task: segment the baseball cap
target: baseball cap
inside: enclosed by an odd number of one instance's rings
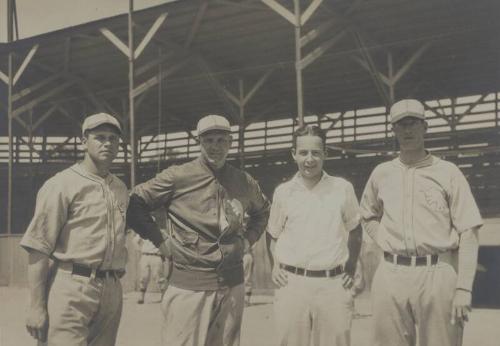
[[[224,117],[219,115],[207,115],[199,120],[197,127],[197,132],[199,136],[206,132],[215,130],[231,132],[230,124],[228,120]]]
[[[99,113],[88,116],[84,121],[82,127],[82,134],[89,130],[93,129],[99,126],[104,124],[108,124],[117,128],[120,134],[122,134],[121,126],[118,120],[114,117],[106,113]]]
[[[393,124],[406,117],[413,117],[425,120],[425,112],[424,105],[420,101],[413,99],[403,99],[393,104],[390,110],[390,120]]]

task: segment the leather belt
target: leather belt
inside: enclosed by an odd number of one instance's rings
[[[96,269],[86,266],[74,263],[72,265],[72,271],[71,269],[72,274],[88,277],[92,278],[93,277],[101,279],[108,278],[120,278],[124,275],[124,271],[118,270],[106,270]]]
[[[299,275],[310,277],[333,277],[343,273],[344,271],[342,266],[338,266],[332,269],[326,270],[310,270],[289,265],[284,264],[280,264],[280,267],[285,270],[294,274]]]
[[[151,256],[156,256],[161,257],[161,256],[160,254],[152,253],[142,253],[142,255]]]
[[[437,264],[439,257],[438,255],[416,256],[404,256],[400,255],[392,254],[388,252],[384,252],[384,259],[388,262],[399,265],[412,266],[426,266],[433,265]]]

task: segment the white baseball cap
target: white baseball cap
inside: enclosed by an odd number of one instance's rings
[[[122,130],[121,126],[119,122],[115,117],[110,115],[106,113],[98,113],[88,116],[84,121],[82,127],[82,135],[86,131],[91,130],[99,126],[104,124],[108,124],[118,129],[121,136]]]
[[[225,117],[218,115],[207,115],[199,120],[197,127],[197,132],[199,136],[206,132],[215,130],[231,132],[230,122]]]
[[[420,101],[413,99],[403,99],[393,104],[390,110],[390,122],[393,124],[406,117],[414,117],[425,121],[425,110],[424,106]]]

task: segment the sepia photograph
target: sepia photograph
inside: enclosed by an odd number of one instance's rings
[[[500,0],[0,0],[0,346],[500,346]]]

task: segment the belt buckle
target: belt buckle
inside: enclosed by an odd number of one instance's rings
[[[392,254],[392,262],[395,266],[396,265],[398,264],[398,260],[397,262],[398,255],[396,254]]]
[[[411,266],[416,266],[416,262],[417,256],[413,256],[409,257],[411,258]]]
[[[432,264],[432,255],[428,254],[427,256],[426,254],[426,261],[427,259],[426,263],[427,261],[427,266],[431,266]]]
[[[97,269],[95,268],[91,268],[91,272],[90,277],[91,280],[95,280],[96,278],[97,273]]]
[[[303,276],[307,276],[307,274],[308,270],[306,269],[304,269],[303,272]]]
[[[332,275],[331,274],[333,270],[325,270],[325,274],[327,275],[324,275],[328,278],[330,278]]]

